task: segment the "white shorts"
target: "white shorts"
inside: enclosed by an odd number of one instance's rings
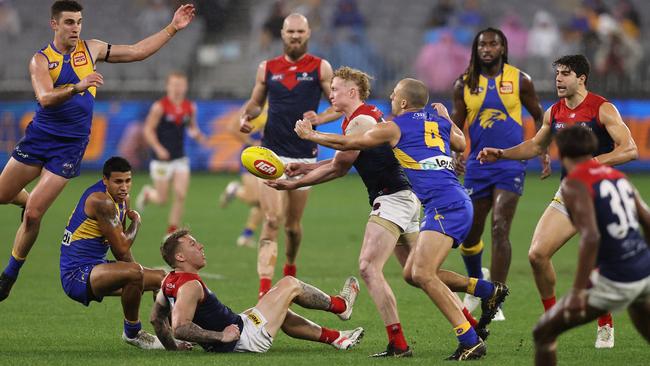
[[[377,216],[387,220],[399,226],[403,233],[419,232],[420,226],[419,217],[420,219],[420,202],[414,193],[410,190],[403,190],[392,194],[379,196],[374,200],[372,210],[369,216]]]
[[[239,314],[243,321],[243,328],[240,337],[235,346],[234,352],[243,352],[264,353],[268,351],[272,345],[273,339],[264,326],[268,323],[264,316],[255,308],[251,308]]]
[[[569,215],[561,194],[561,186],[559,187],[557,191],[549,206],[559,211],[564,215],[568,217],[569,217]]]
[[[626,283],[613,281],[601,275],[598,271],[593,270],[590,277],[593,287],[588,290],[588,304],[595,308],[612,312],[623,310],[633,303],[639,301],[650,301],[650,276],[638,281]]]
[[[282,161],[285,166],[290,163],[304,163],[311,164],[316,163],[317,159],[315,158],[291,158],[287,157],[279,156],[280,160]],[[287,174],[283,174],[279,179],[295,180],[299,179],[304,175],[293,176],[295,177],[289,177],[285,175]],[[298,190],[308,190],[312,187],[310,186],[304,186],[306,187],[302,187],[295,189]]]
[[[188,157],[183,157],[169,161],[151,160],[149,168],[150,168],[150,175],[153,180],[168,180],[172,177],[175,172],[190,172],[190,163]]]

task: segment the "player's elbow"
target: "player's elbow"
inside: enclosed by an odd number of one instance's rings
[[[462,139],[458,139],[452,142],[451,147],[452,150],[458,153],[461,153],[465,151],[467,145],[465,140],[464,138]]]
[[[596,251],[598,247],[601,239],[601,236],[598,230],[582,230],[581,234],[583,245]]]
[[[639,156],[638,149],[635,143],[632,141],[626,149],[625,153],[628,161],[636,160]]]

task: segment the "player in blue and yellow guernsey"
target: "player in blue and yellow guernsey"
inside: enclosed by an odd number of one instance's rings
[[[72,213],[64,232],[61,244],[60,267],[61,282],[65,293],[72,299],[86,306],[92,301],[102,302],[104,296],[120,296],[124,313],[124,332],[122,338],[128,343],[144,349],[163,348],[156,338],[141,330],[139,315],[140,302],[143,291],[157,291],[164,276],[164,271],[145,268],[135,262],[130,250],[140,227],[140,217],[137,212],[128,209],[128,199],[132,181],[130,164],[122,157],[112,157],[105,162],[103,169],[103,179],[86,189]],[[109,248],[117,261],[110,261],[106,258]],[[127,216],[131,221],[129,228],[125,227]]]
[[[421,81],[413,79],[403,79],[397,85],[391,95],[392,114],[396,115],[394,121],[377,124],[363,134],[341,136],[316,132],[307,121],[296,122],[296,131],[300,137],[339,150],[363,150],[387,144],[391,146],[396,157],[410,181],[413,189],[424,207],[425,216],[420,227],[420,233],[415,247],[411,250],[404,269],[404,275],[426,293],[450,322],[459,341],[458,349],[450,356],[449,360],[462,360],[482,358],[486,353],[485,345],[467,320],[454,300],[455,296],[440,277],[440,268],[451,248],[456,247],[464,240],[471,226],[472,210],[471,201],[456,177],[451,151],[462,152],[466,145],[463,133],[449,118],[446,108],[440,104],[433,104],[438,114],[428,114],[424,110],[428,100],[427,88]],[[482,304],[483,312],[478,327],[483,328],[490,322],[510,290],[499,282],[492,283],[475,279],[469,281],[468,290],[483,299]]]
[[[23,137],[18,143],[0,175],[0,204],[12,203],[24,207],[24,219],[17,232],[8,264],[0,276],[0,302],[7,297],[30,250],[37,238],[42,217],[66,185],[68,180],[79,175],[81,163],[89,138],[96,89],[104,84],[102,75],[96,72],[96,64],[103,61],[119,63],[139,61],[149,57],[170,40],[176,32],[186,27],[194,18],[194,5],[183,5],[175,13],[171,23],[162,30],[133,45],[112,45],[96,39],[83,41],[80,37],[82,25],[82,6],[74,0],[58,0],[51,6],[50,26],[54,32],[54,39],[33,56],[29,65],[31,80],[38,104],[33,120],[28,126]],[[30,194],[23,188],[37,177],[41,177]]]
[[[460,250],[469,276],[483,278],[482,267],[483,243],[481,239],[488,214],[492,211],[491,237],[492,249],[490,271],[492,280],[505,283],[511,261],[511,246],[509,234],[519,198],[523,193],[526,165],[526,161],[503,161],[482,165],[475,159],[479,151],[485,146],[511,147],[521,143],[524,137],[522,107],[526,108],[533,118],[537,127],[541,125],[543,114],[531,77],[508,63],[508,45],[506,36],[498,29],[488,28],[477,33],[473,42],[470,63],[466,71],[456,82],[454,86],[452,119],[460,129],[468,128],[471,147],[466,167],[463,154],[457,154],[455,160],[457,173],[465,173],[464,185],[472,201],[474,212],[472,227]],[[479,305],[479,299],[470,295],[465,295],[464,305],[471,311]],[[549,156],[545,153],[543,179],[550,174]],[[500,310],[494,320],[505,320]]]
[[[322,96],[329,97],[333,71],[331,65],[325,60],[307,53],[309,37],[311,33],[307,19],[302,14],[292,13],[285,18],[281,32],[284,48],[283,55],[261,62],[257,70],[256,79],[250,98],[244,106],[240,119],[240,132],[251,133],[253,125],[249,122],[261,113],[263,106],[268,98],[268,118],[261,141],[263,146],[276,152],[285,165],[294,162],[305,163],[315,163],[317,154],[317,145],[298,138],[292,128],[298,119],[308,118],[317,124],[339,118],[340,114],[329,109],[320,115],[315,115]],[[286,259],[283,275],[296,275],[296,260],[302,237],[301,219],[309,197],[309,187],[283,192],[277,191],[265,185],[258,179],[261,207],[265,217],[259,240],[257,271],[260,281],[259,294],[260,296],[270,289],[278,252],[278,233],[283,223],[285,233],[285,252]]]
[[[598,153],[600,143],[592,129],[578,124],[563,129],[557,134],[556,139],[562,163],[568,174],[561,184],[562,197],[572,223],[580,235],[580,245],[577,268],[572,288],[566,296],[541,317],[533,333],[535,341],[535,365],[552,366],[557,364],[557,338],[566,331],[592,321],[608,312],[627,309],[634,326],[646,341],[650,343],[650,250],[648,238],[650,231],[650,210],[635,188],[623,173],[596,160],[592,156]]]

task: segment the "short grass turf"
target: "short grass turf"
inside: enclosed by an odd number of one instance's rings
[[[119,298],[105,298],[103,302],[86,307],[69,299],[62,290],[59,278],[59,248],[64,226],[81,193],[99,178],[99,172],[84,172],[81,177],[72,180],[44,218],[38,240],[9,298],[0,304],[0,365],[110,364],[147,365],[173,364],[184,365],[303,365],[376,364],[402,362],[412,364],[443,364],[442,359],[452,353],[457,344],[450,326],[430,300],[420,290],[410,287],[402,280],[400,268],[393,258],[386,264],[385,274],[395,293],[406,337],[415,353],[411,360],[370,360],[367,355],[385,349],[387,341],[385,330],[372,301],[363,287],[350,321],[342,322],[333,314],[297,308],[298,312],[327,327],[350,329],[362,325],[367,332],[361,344],[351,351],[337,351],[330,346],[291,339],[282,333],[278,335],[270,352],[264,355],[242,354],[208,354],[199,349],[183,353],[138,350],[121,342],[122,318]],[[330,293],[338,292],[348,274],[358,275],[357,258],[369,209],[365,192],[358,176],[348,177],[314,188],[304,217],[304,236],[298,262],[298,277]],[[217,208],[218,196],[228,182],[237,178],[231,175],[195,174],[192,179],[184,221],[205,246],[208,263],[203,271],[206,284],[235,311],[241,311],[255,304],[258,286],[255,249],[236,247],[235,240],[243,225],[248,208],[237,201],[225,210]],[[513,248],[509,281],[512,291],[504,307],[507,321],[492,323],[487,357],[479,363],[487,365],[524,365],[533,363],[532,329],[543,311],[527,259],[529,243],[536,223],[557,188],[558,176],[542,181],[530,173],[511,232]],[[616,347],[605,351],[593,349],[597,325],[591,324],[571,331],[559,339],[559,364],[584,365],[649,365],[650,348],[639,336],[625,313],[615,314]],[[158,248],[166,226],[167,207],[150,207],[143,214],[143,225],[133,249],[135,258],[145,266],[163,266]],[[554,262],[558,278],[558,294],[563,295],[571,285],[576,264],[577,242],[575,238],[557,253]],[[19,220],[20,210],[12,206],[2,206],[0,212],[1,264],[5,265]],[[645,197],[650,201],[650,175],[632,175],[631,179]],[[148,323],[152,300],[148,294],[143,297],[140,314],[146,330],[154,331]],[[465,273],[459,251],[453,250],[444,267]],[[137,174],[134,179],[133,198],[148,179],[147,174]],[[483,263],[489,263],[489,237],[485,235],[486,251]],[[284,260],[281,254],[275,276],[278,280]]]

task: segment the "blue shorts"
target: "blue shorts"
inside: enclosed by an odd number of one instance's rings
[[[523,194],[524,183],[526,174],[525,170],[510,170],[480,170],[472,173],[469,169],[466,174],[464,182],[465,189],[472,200],[479,199],[492,196],[493,189],[500,189],[512,192],[520,196]]]
[[[471,200],[460,200],[443,207],[428,207],[425,204],[424,213],[424,217],[420,227],[420,231],[436,231],[453,238],[453,248],[458,247],[466,238],[471,228],[473,219],[473,208]]]
[[[79,175],[81,162],[89,140],[88,138],[70,138],[53,135],[43,131],[35,127],[32,122],[26,127],[25,136],[18,142],[11,156],[16,160],[25,164],[41,166],[51,172],[64,178],[69,179]]]
[[[72,299],[88,307],[91,301],[101,302],[104,297],[98,297],[93,294],[90,283],[90,274],[92,270],[97,264],[87,264],[71,270],[61,273],[61,282],[65,293]]]

